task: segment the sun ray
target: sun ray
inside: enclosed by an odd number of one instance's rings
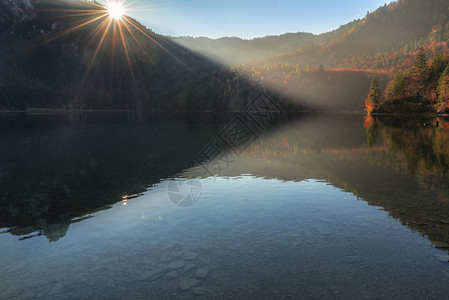
[[[92,16],[100,14],[100,12],[79,12],[81,13],[76,13],[69,15],[64,15],[64,17],[68,18],[72,18],[86,16]],[[104,13],[104,11],[101,11],[101,13]]]
[[[103,14],[91,20],[85,22],[81,24],[71,28],[61,33],[64,34],[65,34],[80,28],[85,26],[98,20],[102,18],[106,17],[106,14]]]
[[[128,50],[126,43],[126,41],[124,37],[122,29],[120,24],[117,25],[119,31],[121,40],[123,45],[126,57],[128,64],[128,66],[130,70],[132,78],[134,79],[134,75]]]
[[[195,75],[199,76],[196,72],[189,67],[186,63],[175,54],[171,52],[164,41],[159,39],[157,35],[152,36],[145,28],[136,21],[136,17],[132,16],[132,12],[137,12],[149,6],[139,7],[135,5],[139,0],[132,1],[120,0],[103,0],[101,5],[90,1],[80,0],[87,9],[79,9],[84,7],[76,7],[72,10],[68,9],[50,10],[52,12],[61,14],[61,17],[69,19],[78,18],[79,23],[75,22],[71,24],[68,22],[56,32],[35,44],[37,45],[51,42],[68,34],[82,28],[89,28],[89,32],[84,36],[85,42],[81,43],[82,49],[89,57],[84,74],[81,78],[77,92],[74,93],[74,99],[76,99],[81,95],[87,81],[90,73],[98,71],[94,62],[101,60],[105,57],[106,48],[110,46],[109,53],[110,65],[114,66],[116,58],[118,54],[117,49],[122,48],[124,52],[120,52],[125,60],[129,71],[133,91],[136,87],[136,80],[132,61],[132,45],[136,45],[143,51],[144,55],[149,55],[150,48],[145,48],[143,42],[146,38]],[[88,49],[94,49],[90,55]],[[139,38],[140,34],[145,39]]]
[[[43,40],[39,41],[36,42],[36,45],[42,45],[47,44],[62,37],[67,34],[78,29],[79,29],[92,23],[106,17],[107,15],[108,14],[103,14],[101,15],[83,23],[69,28],[63,31],[61,31],[51,36],[47,37]]]
[[[89,9],[80,10],[70,9],[56,10],[58,9],[52,10],[50,11],[52,12],[69,13],[83,13],[87,12],[98,13],[104,13],[105,11],[104,7],[103,9],[99,10]]]
[[[194,74],[198,76],[200,75],[195,72],[195,71],[188,66],[180,59],[175,55],[173,54],[157,41],[146,33],[144,31],[131,21],[130,21],[125,15],[123,19],[125,20],[135,28],[141,33],[149,39],[158,46],[164,51],[181,64],[187,69]]]
[[[87,49],[89,45],[94,42],[95,38],[101,34],[103,30],[105,30],[106,27],[108,22],[108,19],[104,19],[100,24],[96,26],[92,32],[87,36],[88,41],[86,45],[86,47]]]
[[[110,20],[105,20],[102,22],[107,22],[106,29],[105,29],[101,38],[93,55],[91,59],[89,64],[82,81],[80,87],[84,86],[85,80],[86,80],[89,73],[102,46],[107,36],[107,34],[109,31],[110,24],[112,23],[112,19],[108,19]]]
[[[163,50],[167,53],[174,57],[175,58],[171,52],[169,52],[166,48],[153,38],[146,33],[140,28],[126,17],[124,17],[125,20],[141,33],[149,39]]]
[[[141,50],[142,49],[145,53],[145,50],[141,43],[140,42],[136,37],[126,22],[123,22],[123,26],[124,26],[135,41]]]

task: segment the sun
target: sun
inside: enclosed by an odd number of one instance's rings
[[[121,3],[117,1],[111,1],[106,4],[107,13],[109,14],[109,17],[113,19],[118,21],[122,19],[124,15],[125,11],[124,7],[123,7],[122,3]]]

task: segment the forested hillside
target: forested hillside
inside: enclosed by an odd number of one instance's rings
[[[143,109],[148,110],[163,109],[169,97],[185,88],[193,80],[216,68],[209,61],[191,53],[162,36],[156,34],[129,17],[129,23],[120,27],[105,15],[105,9],[94,3],[77,0],[60,1],[56,0],[11,0],[0,2],[0,108],[51,107],[74,109]]]
[[[263,89],[287,109],[304,110],[363,110],[371,81],[377,77],[381,91],[385,89],[395,73],[412,68],[421,47],[429,63],[439,55],[449,54],[449,3],[444,0],[400,0],[381,7],[364,18],[348,23],[333,31],[319,35],[298,33],[247,40],[235,38],[210,39],[185,37],[171,38],[158,35],[131,19],[134,25],[131,31],[122,28],[127,47],[123,47],[119,31],[112,24],[99,30],[101,20],[92,21],[92,16],[78,16],[69,11],[98,9],[96,4],[75,0],[57,1],[9,0],[0,3],[0,45],[2,49],[0,60],[0,107],[23,108],[27,106],[78,108],[108,108],[158,110],[240,110],[249,101],[256,90]],[[434,82],[422,96],[435,99],[437,86]],[[108,33],[102,39],[102,31],[108,28]]]
[[[449,3],[444,0],[400,0],[386,5],[367,15],[364,19],[355,21],[347,26],[343,34],[334,38],[329,42],[275,58],[266,60],[267,64],[273,65],[286,63],[299,66],[314,66],[323,65],[329,68],[373,69],[391,72],[400,69],[412,66],[415,57],[419,49],[423,47],[428,51],[430,55],[443,51],[448,52],[447,43],[449,39]]]
[[[369,14],[362,20],[355,21],[342,27],[334,33],[334,37],[329,41],[274,58],[265,59],[242,67],[244,71],[251,78],[255,79],[298,102],[307,103],[320,109],[335,108],[342,110],[362,110],[372,78],[378,78],[382,92],[386,88],[386,84],[396,73],[394,81],[390,82],[384,95],[386,100],[401,99],[412,103],[400,105],[409,108],[399,109],[403,112],[447,112],[448,90],[447,72],[444,73],[448,61],[449,47],[449,3],[441,0],[422,1],[412,0],[401,0],[384,6]]]

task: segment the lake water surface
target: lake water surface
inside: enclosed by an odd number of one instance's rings
[[[392,118],[368,119],[360,115],[308,114],[287,115],[265,127],[244,115],[203,113],[171,116],[154,115],[143,119],[131,113],[73,113],[48,115],[0,114],[0,299],[66,299],[253,298],[258,299],[337,298],[446,298],[449,293],[449,124],[443,119]]]

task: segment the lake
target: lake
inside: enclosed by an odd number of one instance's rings
[[[140,116],[133,113],[108,113],[24,114],[0,114],[0,292],[0,299],[66,299],[253,298],[258,299],[337,298],[446,298],[449,292],[449,123],[444,118],[390,117],[367,118],[356,114],[285,114],[263,119],[250,114],[224,114],[202,113]]]

